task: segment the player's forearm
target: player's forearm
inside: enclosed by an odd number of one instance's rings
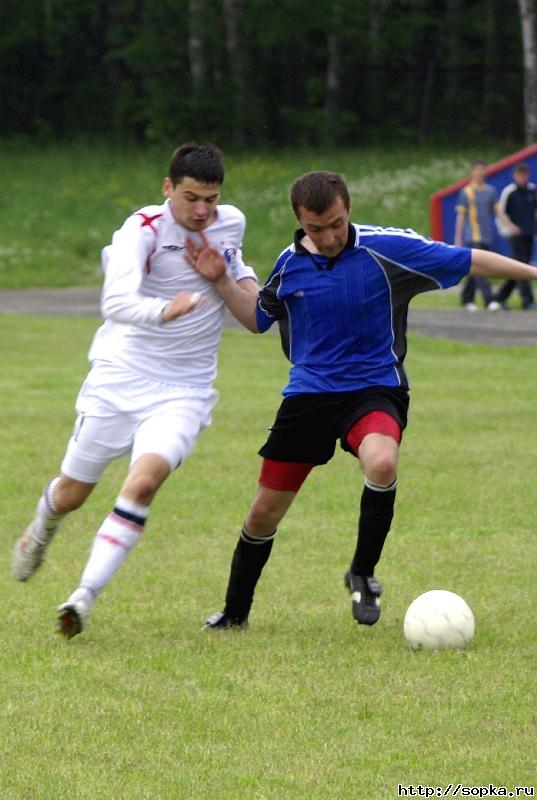
[[[238,321],[251,332],[255,333],[259,332],[256,321],[257,292],[253,291],[250,286],[247,288],[241,288],[240,284],[236,283],[229,275],[226,274],[213,283],[215,287],[228,308]]]
[[[472,260],[470,274],[491,278],[500,278],[518,280],[530,280],[537,279],[537,269],[526,264],[493,252],[477,249],[472,249]]]
[[[101,299],[101,312],[104,319],[109,319],[117,322],[129,324],[157,325],[161,324],[161,314],[167,302],[164,298],[145,297],[137,293],[125,293],[114,291],[109,288],[104,290]]]
[[[139,241],[121,243],[121,237],[115,233],[113,246],[105,248],[103,252],[103,266],[105,277],[101,298],[101,311],[103,318],[126,324],[160,325],[160,315],[167,301],[163,298],[142,295],[139,290],[142,280],[146,255]]]

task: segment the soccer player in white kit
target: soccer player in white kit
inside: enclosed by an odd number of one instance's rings
[[[130,467],[113,508],[98,530],[78,587],[58,609],[57,630],[68,639],[82,631],[94,602],[142,535],[152,500],[166,477],[182,463],[207,425],[219,394],[213,389],[225,304],[213,285],[194,270],[184,257],[186,239],[198,240],[202,231],[211,245],[224,255],[229,275],[243,292],[257,294],[258,284],[254,271],[243,263],[241,248],[246,218],[235,206],[218,204],[224,175],[222,153],[213,146],[185,144],[174,151],[168,175],[163,184],[164,204],[145,207],[128,218],[101,255],[105,274],[101,303],[104,324],[97,330],[89,351],[90,371],[80,390],[76,405],[78,416],[58,476],[49,482],[37,504],[36,515],[14,547],[12,573],[17,580],[27,581],[41,563],[64,515],[82,505],[91,493],[109,462],[130,452]]]

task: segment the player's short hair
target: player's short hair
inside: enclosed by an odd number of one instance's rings
[[[350,210],[350,196],[343,176],[337,173],[325,171],[313,171],[305,174],[295,180],[291,187],[290,194],[291,204],[297,218],[300,207],[317,214],[322,214],[334,203],[337,197],[341,197],[347,210]]]
[[[529,167],[527,163],[525,162],[519,162],[514,165],[513,169],[513,173],[522,173],[529,174]]]
[[[186,143],[177,148],[172,155],[168,176],[172,182],[173,186],[181,182],[184,177],[189,177],[198,182],[209,185],[222,184],[224,180],[223,154],[215,145],[199,145],[195,143]]]

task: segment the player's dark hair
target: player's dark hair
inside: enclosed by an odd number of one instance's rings
[[[317,214],[322,214],[335,202],[337,198],[341,197],[347,210],[350,210],[350,196],[344,178],[341,174],[325,171],[316,171],[307,173],[296,179],[291,188],[290,193],[291,204],[297,218],[300,207]]]
[[[513,170],[514,173],[529,173],[529,167],[527,163],[525,162],[519,162],[514,165]]]
[[[181,182],[184,177],[189,177],[200,183],[209,185],[222,184],[224,180],[223,154],[218,148],[212,145],[199,145],[195,143],[186,143],[176,149],[172,156],[168,176],[174,186]]]

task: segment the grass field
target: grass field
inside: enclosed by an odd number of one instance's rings
[[[27,584],[18,584],[8,576],[12,543],[28,520],[44,481],[56,471],[72,424],[74,396],[86,369],[85,354],[96,320],[0,317],[0,331],[5,347],[0,368],[2,545],[0,594],[3,609],[0,700],[1,800],[206,800],[390,800],[398,797],[398,786],[531,786],[535,784],[537,605],[535,526],[536,387],[533,349],[495,349],[410,337],[409,370],[413,383],[410,425],[403,444],[396,518],[378,574],[385,586],[382,620],[366,631],[353,624],[341,580],[353,550],[361,480],[356,463],[342,452],[311,475],[284,524],[258,591],[249,631],[214,634],[199,631],[206,615],[220,607],[232,550],[260,468],[256,452],[271,421],[287,371],[276,337],[228,331],[224,336],[218,384],[222,396],[212,426],[179,472],[162,488],[143,541],[98,602],[86,632],[68,643],[52,635],[56,607],[76,585],[95,531],[114,500],[126,464],[113,465],[86,506],[66,521],[43,569]],[[476,637],[467,651],[414,654],[403,641],[401,620],[413,597],[430,588],[447,588],[464,595],[476,615]]]
[[[3,180],[1,203],[3,236],[0,245],[0,287],[5,288],[99,284],[101,280],[100,251],[128,215],[142,206],[162,202],[161,184],[168,167],[171,151],[114,147],[103,143],[39,146],[5,142],[0,153],[0,168]],[[278,151],[228,157],[222,200],[238,206],[246,213],[248,223],[244,246],[245,257],[263,279],[269,273],[277,256],[290,240],[295,223],[288,201],[289,185],[300,174],[311,169],[332,169],[345,173],[351,191],[354,221],[413,228],[426,235],[429,231],[428,198],[432,192],[464,176],[475,153],[457,150],[439,153],[425,148],[408,149],[364,148],[353,150],[328,152],[308,151]],[[505,156],[504,150],[487,148],[479,155],[492,161]],[[436,296],[426,302],[443,302]]]

